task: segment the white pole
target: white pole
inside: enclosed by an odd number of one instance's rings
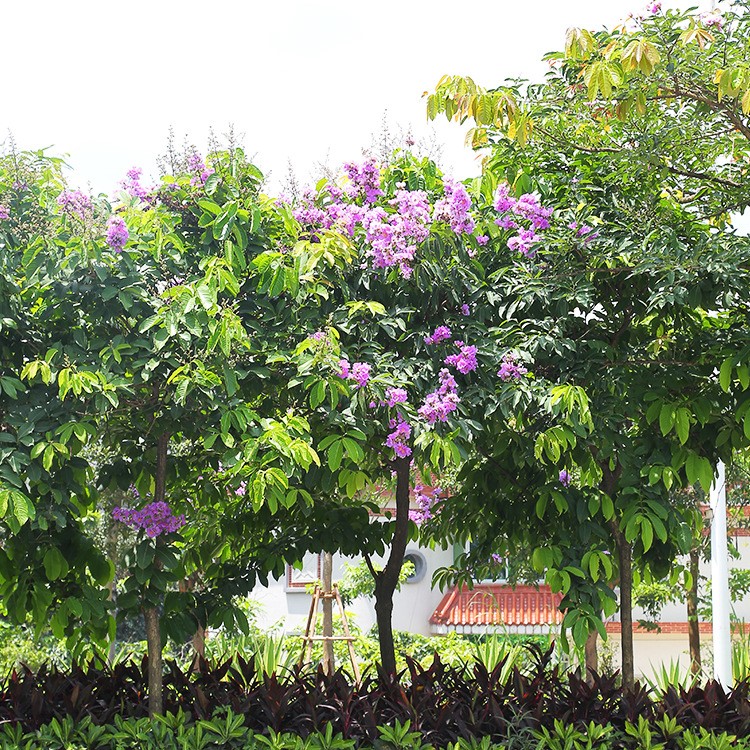
[[[719,462],[710,494],[711,522],[711,574],[713,626],[714,677],[725,689],[730,689],[732,684],[730,617],[730,605],[728,579],[728,562],[726,510],[725,469],[723,462]]]

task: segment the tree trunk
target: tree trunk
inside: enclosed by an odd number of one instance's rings
[[[410,466],[410,457],[395,458],[396,486],[396,505],[395,528],[388,559],[384,569],[375,576],[375,607],[382,668],[388,675],[396,676],[396,664],[392,625],[393,595],[398,585],[400,573],[402,568],[408,540],[409,520]]]
[[[634,686],[634,660],[633,637],[632,596],[633,583],[632,572],[632,545],[628,543],[615,520],[613,524],[619,563],[620,612],[621,628],[621,668],[623,687],[630,689]]]
[[[149,703],[149,717],[163,714],[163,698],[162,647],[158,609],[154,607],[148,607],[143,610],[147,642],[148,656],[148,681]]]
[[[585,675],[587,684],[593,685],[594,677],[594,673],[598,673],[598,656],[597,647],[598,631],[594,630],[590,632],[585,645]]]
[[[163,714],[163,681],[162,648],[158,608],[154,606],[146,606],[144,610],[144,619],[146,628],[147,644],[148,668],[149,712],[150,717]],[[154,502],[166,502],[166,477],[168,446],[170,437],[168,433],[163,433],[158,438],[156,460]]]
[[[323,557],[323,628],[322,635],[326,638],[333,638],[333,595],[332,580],[333,558],[332,553],[326,552]],[[323,640],[323,670],[328,675],[332,675],[335,668],[335,660],[332,640]]]
[[[691,587],[687,593],[687,610],[689,645],[689,650],[691,662],[691,673],[698,677],[701,672],[701,652],[698,613],[699,556],[699,551],[696,547],[690,550],[690,570],[692,581]]]
[[[621,670],[623,686],[630,689],[634,687],[634,660],[633,637],[632,596],[633,587],[632,566],[632,545],[625,539],[616,517],[610,520],[609,527],[614,539],[618,555],[619,571],[621,638]],[[614,470],[610,468],[609,461],[601,464],[603,474],[600,489],[604,492],[614,501],[617,494],[617,484],[623,468],[618,462]]]

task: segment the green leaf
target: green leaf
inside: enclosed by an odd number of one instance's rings
[[[327,453],[327,457],[328,465],[331,471],[337,471],[340,467],[343,456],[343,441],[338,440],[332,444]]]
[[[65,576],[69,569],[68,563],[57,548],[50,548],[44,556],[43,561],[46,576],[49,581],[54,581]]]
[[[720,368],[719,379],[720,386],[724,392],[728,392],[730,388],[733,368],[733,359],[727,359],[722,364]]]

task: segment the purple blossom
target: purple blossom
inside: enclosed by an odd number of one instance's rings
[[[66,212],[77,216],[82,219],[86,217],[87,213],[91,211],[92,207],[92,202],[90,197],[78,190],[69,191],[65,189],[57,198],[58,205]]]
[[[371,204],[375,202],[383,193],[380,187],[380,171],[373,159],[369,159],[359,165],[352,163],[348,163],[344,165],[344,170],[350,182],[346,190],[348,196],[353,199],[363,197],[366,203]]]
[[[534,258],[536,250],[532,247],[534,243],[538,242],[539,238],[536,234],[533,229],[521,229],[517,235],[510,238],[507,243],[508,248],[512,251],[516,251],[528,258]]]
[[[722,30],[724,23],[724,19],[719,13],[713,12],[706,12],[701,15],[700,18],[703,24],[707,27],[714,27],[718,30]]]
[[[528,372],[527,368],[517,362],[515,355],[508,353],[504,355],[500,368],[496,374],[505,382],[516,379],[519,379]]]
[[[501,565],[504,563],[504,559],[500,554],[496,553],[492,553],[491,556],[491,561],[497,565]]]
[[[650,3],[647,7],[648,12],[652,14],[657,14],[661,9],[662,2],[658,1]]]
[[[356,388],[362,388],[366,386],[370,379],[371,367],[368,363],[356,362],[352,366],[349,378],[356,381]]]
[[[120,216],[114,215],[109,220],[107,224],[106,237],[107,245],[116,252],[121,252],[128,240],[129,234],[127,227],[124,221]]]
[[[421,485],[416,485],[414,489],[414,501],[416,508],[409,511],[409,519],[413,521],[419,526],[423,523],[430,520],[434,516],[433,507],[440,498],[442,493],[442,489],[438,487],[433,490],[432,494],[425,493],[425,488]]]
[[[515,198],[510,193],[510,186],[507,182],[501,184],[497,189],[495,195],[495,201],[494,205],[495,209],[498,213],[505,213],[510,210],[515,206],[516,202]]]
[[[426,344],[431,345],[436,344],[444,340],[450,339],[452,335],[451,329],[445,325],[441,325],[436,328],[433,333],[425,336],[424,340]]]
[[[502,215],[494,221],[500,227],[507,230],[518,230],[517,234],[508,240],[507,245],[511,251],[519,252],[526,257],[533,258],[536,253],[532,246],[541,238],[536,234],[549,228],[553,209],[541,205],[539,196],[534,193],[526,193],[515,199],[510,192],[510,187],[506,182],[498,187],[495,196],[495,208]],[[524,227],[523,222],[527,222],[528,226]]]
[[[489,241],[489,236],[487,235],[479,235],[475,238],[477,243],[481,246],[485,246]]]
[[[456,410],[460,402],[457,392],[457,383],[448,370],[444,368],[439,372],[440,385],[437,390],[428,394],[418,411],[419,415],[433,426],[437,421],[446,422],[450,413]]]
[[[408,400],[408,394],[406,390],[402,388],[390,388],[386,390],[386,402],[388,406],[392,408],[398,403],[406,403]]]
[[[0,205],[0,220],[5,220],[9,218],[10,216],[9,209],[5,206],[1,204]]]
[[[122,507],[115,507],[112,514],[114,520],[121,522],[136,530],[143,530],[149,538],[155,538],[163,534],[177,532],[186,522],[184,515],[175,516],[166,502],[152,502],[140,510],[129,509]]]
[[[397,457],[403,458],[411,455],[412,451],[408,444],[411,434],[411,426],[399,415],[398,419],[391,420],[390,425],[392,431],[387,437],[385,443],[386,447],[393,449]]]
[[[470,215],[471,201],[465,187],[462,183],[449,179],[444,179],[444,198],[438,200],[435,204],[433,216],[433,220],[442,221],[449,224],[455,234],[471,234],[475,227],[475,222]]]
[[[322,229],[329,229],[333,224],[334,219],[328,212],[316,204],[316,195],[314,191],[307,187],[303,192],[298,205],[293,211],[294,218],[303,225],[311,230]]]
[[[564,487],[568,487],[571,482],[571,476],[567,470],[563,469],[559,473],[559,481]]]
[[[311,338],[317,341],[322,341],[326,339],[326,333],[323,331],[315,331],[311,336]]]
[[[193,175],[190,181],[191,186],[203,185],[211,174],[216,170],[207,166],[200,154],[195,151],[187,157],[188,169]]]
[[[140,179],[142,175],[142,169],[133,166],[126,174],[126,178],[120,182],[120,186],[126,193],[133,197],[144,201],[148,196],[148,192],[140,183]]]
[[[350,375],[350,365],[349,361],[345,359],[341,359],[339,362],[339,376],[343,379],[347,379]]]
[[[467,374],[477,369],[477,361],[476,356],[477,350],[476,346],[471,346],[467,345],[462,341],[454,341],[454,344],[458,349],[460,353],[447,356],[444,361],[445,364],[454,366],[463,374]]]
[[[368,252],[374,268],[387,268],[397,265],[403,277],[410,278],[412,271],[412,264],[418,244],[426,240],[429,235],[429,226],[430,218],[428,197],[424,191],[412,191],[400,190],[389,203],[397,209],[397,213],[388,213],[382,206],[375,207],[365,213],[362,222],[370,248]]]
[[[239,485],[235,490],[234,494],[239,497],[245,497],[247,489],[247,484],[245,481],[241,481]]]
[[[461,307],[461,314],[464,316],[468,316],[472,313],[471,312],[469,305],[464,303]]]

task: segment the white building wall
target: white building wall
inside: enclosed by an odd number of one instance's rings
[[[394,596],[393,629],[426,635],[430,634],[429,619],[441,600],[444,592],[431,589],[431,576],[437,568],[453,563],[452,549],[431,549],[412,544],[407,549],[407,554],[419,551],[426,561],[425,575],[418,581],[404,583]],[[312,599],[305,587],[290,588],[285,578],[280,580],[271,580],[267,587],[258,586],[253,592],[253,597],[262,607],[256,624],[265,630],[277,627],[287,633],[302,633],[305,628]],[[347,616],[366,634],[375,623],[374,601],[360,597],[346,608]],[[344,573],[344,563],[354,564],[357,560],[334,555],[333,582],[340,581]],[[308,560],[308,580],[315,580],[314,560],[311,556]],[[376,557],[373,562],[383,565],[385,561]]]

